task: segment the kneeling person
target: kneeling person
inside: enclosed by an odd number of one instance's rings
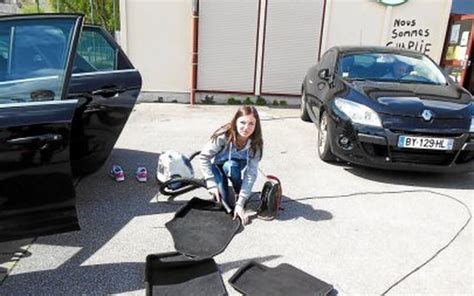
[[[261,127],[259,116],[255,107],[251,106],[241,106],[234,115],[230,123],[225,124],[213,133],[210,140],[201,151],[199,158],[203,174],[206,180],[206,184],[209,192],[218,202],[222,202],[234,208],[234,219],[240,218],[243,224],[248,224],[248,217],[245,213],[245,204],[250,195],[258,173],[258,166],[263,154],[263,143]],[[236,195],[236,201],[231,200],[232,197],[229,191],[228,182],[229,178],[231,182]]]

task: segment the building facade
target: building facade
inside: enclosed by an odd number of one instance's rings
[[[19,0],[0,0],[0,15],[13,14],[18,13],[19,5]]]
[[[121,43],[130,58],[143,75],[143,90],[170,98],[186,101],[194,90],[200,95],[209,94],[234,94],[272,96],[299,96],[301,87],[301,82],[308,68],[330,47],[340,45],[377,45],[403,47],[423,52],[439,63],[441,58],[451,7],[451,0],[193,0],[156,1],[138,0],[121,0]],[[193,48],[196,48],[197,66],[193,72]],[[197,21],[193,22],[193,11],[198,13]]]

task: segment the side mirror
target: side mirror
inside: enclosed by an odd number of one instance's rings
[[[319,79],[320,78],[324,80],[329,80],[330,78],[330,76],[329,69],[326,68],[321,70],[318,72]]]

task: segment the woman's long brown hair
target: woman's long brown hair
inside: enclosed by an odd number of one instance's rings
[[[250,150],[254,156],[259,152],[260,160],[263,155],[263,142],[261,126],[259,115],[256,108],[254,106],[244,105],[239,107],[235,114],[230,122],[222,126],[213,133],[210,139],[216,140],[217,137],[225,133],[229,143],[236,145],[237,133],[237,128],[236,124],[239,117],[249,115],[253,115],[256,120],[255,130],[249,138],[251,139],[251,145]]]

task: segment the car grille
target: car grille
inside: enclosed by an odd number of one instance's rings
[[[457,151],[448,151],[450,152],[443,151],[429,150],[407,149],[402,149],[395,147],[391,146],[389,152],[387,146],[367,143],[362,143],[363,148],[367,153],[373,157],[381,157],[385,158],[390,156],[392,162],[398,162],[418,164],[441,165],[447,165],[451,164],[454,159],[456,155]],[[469,155],[465,158],[468,159]]]
[[[461,164],[466,163],[472,161],[474,161],[474,151],[462,151],[459,156],[456,160],[456,164]]]
[[[452,163],[456,155],[455,152],[435,151],[431,150],[397,149],[392,147],[391,154],[391,158],[393,162],[400,162],[421,164],[442,165],[448,165]]]

